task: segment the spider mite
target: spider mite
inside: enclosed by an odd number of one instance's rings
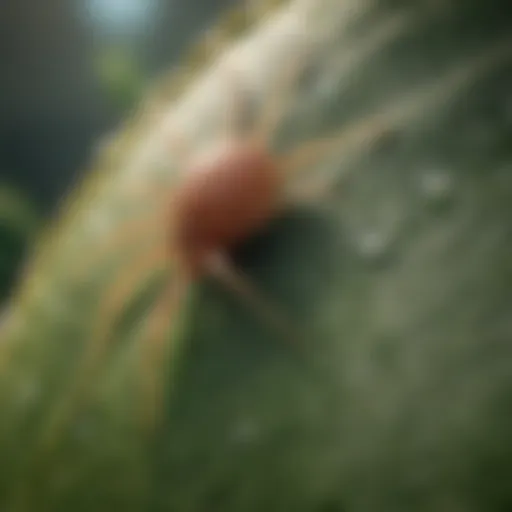
[[[153,389],[153,408],[157,407],[155,379],[159,360],[165,359],[161,351],[165,348],[162,342],[185,290],[190,283],[206,276],[212,277],[242,300],[270,327],[292,341],[297,341],[288,319],[234,264],[230,257],[232,249],[261,230],[285,208],[296,200],[322,196],[329,188],[329,183],[319,180],[295,195],[288,188],[292,172],[312,165],[321,157],[352,144],[357,145],[379,137],[382,131],[381,123],[374,119],[354,128],[301,144],[282,154],[273,154],[270,143],[285,112],[287,92],[304,68],[304,58],[295,58],[285,69],[251,128],[241,133],[239,127],[243,104],[241,92],[231,74],[227,85],[232,88],[231,103],[220,140],[205,151],[194,155],[178,136],[171,140],[171,149],[177,154],[183,170],[179,183],[170,190],[157,191],[149,199],[151,213],[129,222],[111,238],[106,248],[119,247],[122,242],[137,242],[138,236],[160,230],[165,233],[164,242],[142,252],[121,270],[99,305],[99,316],[87,346],[84,359],[80,363],[83,380],[88,382],[108,344],[109,335],[113,324],[136,289],[151,274],[173,262],[174,273],[149,313],[142,359],[144,370],[143,384]],[[149,404],[150,398],[144,393],[144,403]]]

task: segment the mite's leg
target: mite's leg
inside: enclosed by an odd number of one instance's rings
[[[127,212],[124,216],[125,224],[114,232],[108,242],[95,252],[93,261],[89,260],[84,262],[84,266],[79,266],[76,271],[79,278],[83,276],[85,271],[96,261],[100,261],[112,251],[133,240],[140,234],[144,234],[146,230],[154,225],[159,229],[165,229],[168,224],[168,212],[172,198],[172,188],[153,183],[141,183],[134,181],[122,192],[127,193],[126,199],[132,200],[145,195],[148,199],[148,203],[142,211]],[[172,137],[169,137],[171,146],[180,163],[184,163],[189,155],[190,149],[186,140],[173,133]],[[131,215],[138,217],[132,220]]]
[[[161,189],[152,198],[149,207],[145,205],[143,211],[124,212],[120,225],[112,228],[108,239],[102,244],[95,245],[90,242],[84,243],[84,259],[80,260],[71,267],[73,272],[69,278],[80,281],[88,281],[88,269],[97,269],[98,264],[108,259],[109,255],[117,251],[123,251],[125,244],[133,244],[141,235],[147,240],[147,232],[152,231],[157,237],[159,230],[163,232],[168,223],[169,202],[167,200],[170,196],[170,191]]]
[[[290,174],[301,170],[307,167],[311,167],[321,159],[336,151],[340,152],[367,147],[371,149],[380,144],[392,134],[392,121],[394,120],[386,115],[376,115],[357,123],[344,128],[340,132],[307,142],[300,144],[287,153],[280,157],[280,167],[285,174]]]
[[[138,217],[125,223],[121,227],[114,231],[111,237],[107,240],[105,244],[95,250],[93,257],[88,259],[73,267],[73,278],[79,280],[88,280],[87,271],[91,268],[97,268],[95,265],[105,260],[109,254],[117,250],[122,251],[127,243],[133,244],[141,235],[147,238],[147,231],[154,231],[155,237],[160,236],[159,232],[164,230],[167,223],[167,213],[168,205],[164,204],[155,210],[149,209],[142,213],[138,213]],[[159,231],[151,230],[153,226],[157,226]],[[166,234],[162,233],[162,239]]]
[[[246,100],[243,87],[240,81],[240,74],[235,70],[231,68],[226,71],[228,76],[226,77],[228,94],[229,97],[226,106],[226,112],[225,110],[223,133],[228,140],[235,139],[241,135],[246,104]]]
[[[167,260],[167,248],[163,246],[142,255],[140,259],[131,262],[122,274],[117,279],[104,300],[104,305],[99,308],[100,316],[96,323],[92,338],[85,350],[84,360],[80,363],[73,389],[67,402],[70,404],[76,401],[75,397],[86,391],[84,389],[91,380],[90,376],[97,368],[105,351],[108,338],[110,324],[115,320],[117,315],[123,307],[125,299],[130,297],[139,282],[143,280],[145,273],[153,271]],[[154,190],[150,183],[146,187],[142,186],[137,187],[139,193],[150,191],[157,195],[152,196],[151,207],[144,212],[143,216],[128,222],[114,234],[102,248],[94,254],[94,258],[98,261],[107,256],[111,251],[137,239],[138,234],[144,234],[152,225],[156,225],[159,230],[167,225],[166,218],[168,206],[166,199],[170,196],[170,191],[165,189]],[[186,156],[188,148],[183,141],[174,137],[170,140],[172,147],[183,160]],[[89,260],[86,267],[78,268],[78,278],[83,278],[84,271],[94,265],[94,261]],[[68,407],[64,405],[60,410],[65,411]],[[157,201],[156,211],[152,208]],[[161,236],[165,243],[165,233]],[[156,237],[160,234],[155,232]]]
[[[249,279],[241,272],[236,269],[227,256],[223,254],[219,253],[212,256],[206,263],[206,270],[208,274],[219,282],[227,289],[247,304],[253,312],[257,314],[266,325],[275,331],[285,339],[297,347],[300,339],[299,333],[295,332],[287,318],[271,300],[264,296]]]
[[[346,158],[357,150],[363,150],[372,151],[384,146],[393,140],[396,133],[392,118],[387,113],[371,117],[353,125],[347,127],[336,134],[328,136],[305,143],[296,147],[280,158],[280,168],[287,178],[288,196],[285,203],[310,202],[327,198],[330,194],[334,196],[341,182],[351,177],[348,173],[339,173],[319,174],[311,177],[298,176],[294,179],[290,179],[292,173],[299,173],[302,169],[309,173],[306,168],[314,169],[317,162],[328,157],[337,151]]]
[[[284,114],[289,96],[289,91],[304,66],[304,59],[295,54],[278,77],[278,82],[271,92],[269,97],[263,104],[261,113],[257,118],[251,130],[250,136],[267,147],[269,140]],[[229,68],[227,77],[229,97],[228,105],[226,111],[224,132],[227,136],[235,138],[240,134],[245,104],[244,91],[239,79],[240,75],[236,70]]]
[[[76,411],[81,407],[91,384],[101,368],[101,363],[108,349],[110,329],[115,322],[126,303],[132,296],[138,285],[159,268],[164,265],[167,260],[166,252],[157,248],[143,254],[137,259],[122,269],[99,308],[99,318],[95,321],[92,337],[85,347],[83,358],[79,363],[71,385],[71,389],[67,391],[62,401],[58,402],[54,411],[50,416],[49,423],[43,432],[41,448],[46,451],[53,447],[62,432],[73,419]]]
[[[100,304],[99,311],[99,316],[95,323],[93,334],[86,348],[86,361],[91,360],[90,366],[93,366],[105,352],[107,346],[110,328],[112,324],[119,316],[127,302],[130,299],[140,283],[146,279],[149,275],[162,268],[167,261],[168,255],[164,248],[157,247],[143,253],[139,258],[127,265],[117,277],[115,283],[107,292],[105,297]]]
[[[271,138],[274,136],[279,124],[283,119],[290,101],[293,95],[290,92],[306,65],[306,60],[304,55],[296,53],[291,58],[285,66],[276,83],[269,97],[264,103],[262,107],[262,111],[254,126],[252,135],[254,139],[264,145],[264,147],[269,147]]]
[[[189,158],[192,150],[190,142],[186,137],[179,135],[178,131],[174,130],[170,133],[165,133],[166,127],[161,127],[162,132],[154,136],[161,139],[160,147],[156,143],[151,151],[154,156],[158,150],[163,147],[161,158],[161,164],[167,171],[167,156],[170,162],[169,170],[176,167],[184,169]],[[146,196],[152,205],[170,193],[169,188],[169,182],[163,184],[161,180],[142,175],[145,181],[136,178],[129,181],[125,179],[125,183],[121,185],[121,198],[130,200]],[[119,187],[118,183],[114,183],[113,186]],[[141,167],[145,164],[141,163]]]
[[[144,329],[145,334],[141,347],[141,384],[142,411],[141,415],[143,432],[151,433],[160,421],[159,412],[164,402],[164,387],[167,382],[166,376],[169,369],[168,365],[177,354],[169,354],[167,349],[176,350],[175,344],[180,342],[175,339],[171,339],[172,347],[166,343],[166,333],[177,314],[183,297],[188,286],[188,279],[176,270],[175,275],[171,278],[172,282],[166,285],[161,295],[157,298],[156,303],[149,316],[146,327]],[[175,333],[178,337],[180,333]]]
[[[366,146],[370,149],[383,143],[392,140],[398,129],[421,112],[425,112],[432,104],[438,104],[460,89],[472,83],[472,78],[481,70],[482,66],[491,66],[504,57],[510,58],[510,38],[493,46],[475,59],[465,63],[451,71],[445,76],[429,84],[425,84],[408,94],[400,97],[398,101],[387,105],[379,112],[345,128],[337,133],[299,145],[280,158],[280,164],[284,173],[289,174],[302,168],[309,167],[329,153],[336,151],[345,151]]]

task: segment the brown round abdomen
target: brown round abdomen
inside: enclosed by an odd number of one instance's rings
[[[280,191],[280,182],[278,173],[272,157],[257,147],[246,145],[232,145],[231,147],[221,148],[207,159],[197,162],[187,170],[182,184],[176,192],[174,213],[175,218],[173,238],[175,247],[184,259],[193,266],[203,257],[212,251],[228,250],[241,241],[249,237],[266,224],[275,213]]]

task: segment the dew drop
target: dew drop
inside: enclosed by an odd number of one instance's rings
[[[359,235],[358,246],[361,255],[365,258],[373,260],[382,257],[387,252],[390,242],[390,234],[384,231],[369,230]]]
[[[421,174],[420,179],[420,189],[426,199],[430,201],[442,201],[448,199],[451,195],[454,187],[453,178],[451,174],[445,170],[437,169],[432,169]]]

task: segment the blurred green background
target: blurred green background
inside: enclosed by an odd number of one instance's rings
[[[0,135],[0,301],[4,298],[20,268],[23,255],[35,233],[33,226],[28,230],[25,220],[17,218],[23,208],[44,219],[52,215],[63,196],[71,189],[87,168],[92,153],[101,136],[113,129],[137,100],[146,83],[175,61],[187,46],[208,24],[236,0],[47,0],[35,3],[30,0],[1,0],[0,8]],[[12,199],[7,199],[8,191],[12,191]]]

